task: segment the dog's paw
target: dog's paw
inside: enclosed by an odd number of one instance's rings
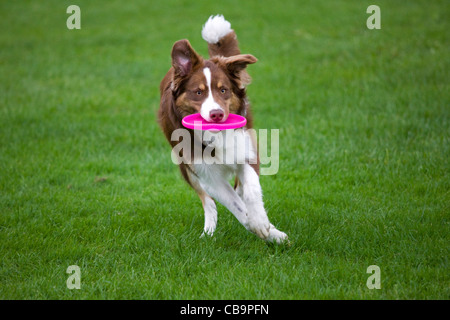
[[[287,234],[277,229],[272,225],[271,226],[269,231],[269,235],[266,240],[266,241],[278,244],[289,244],[289,242]]]
[[[261,216],[254,219],[249,219],[248,224],[248,230],[255,234],[262,239],[265,240],[269,237],[270,233],[270,230],[271,226],[269,221],[267,217]]]
[[[211,227],[208,228],[205,228],[200,237],[200,238],[204,238],[206,236],[211,238],[211,236],[212,238],[215,230],[215,228]]]

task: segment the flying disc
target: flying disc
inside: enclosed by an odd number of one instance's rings
[[[245,117],[235,114],[229,114],[228,118],[223,122],[208,122],[204,120],[200,113],[196,113],[187,116],[182,119],[182,123],[184,127],[191,129],[200,130],[219,130],[234,129],[242,127],[247,123],[247,119]]]

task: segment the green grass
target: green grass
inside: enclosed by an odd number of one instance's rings
[[[366,29],[368,1],[234,1],[212,3],[197,1],[80,1],[82,30],[67,30],[66,25],[68,1],[10,1],[0,3],[0,274],[0,299],[449,299],[450,126],[449,49],[450,7],[447,1],[377,1],[381,9],[381,30]],[[218,227],[213,239],[199,239],[203,226],[202,204],[194,192],[188,188],[170,159],[170,148],[159,129],[155,117],[159,102],[158,84],[170,66],[170,48],[176,40],[188,37],[196,50],[205,55],[207,50],[199,30],[210,14],[223,13],[238,34],[243,53],[252,53],[260,60],[248,69],[254,80],[248,91],[254,112],[256,128],[280,129],[280,170],[275,176],[261,176],[265,202],[271,221],[290,236],[291,246],[270,246],[245,230],[225,207],[220,206]],[[65,270],[72,264],[81,267],[81,290],[67,290]],[[368,290],[366,267],[374,264],[381,268],[381,290]]]

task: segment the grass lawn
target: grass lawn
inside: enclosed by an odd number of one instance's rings
[[[0,12],[0,299],[449,299],[450,125],[450,71],[449,1],[376,1],[381,9],[381,30],[369,30],[366,26],[368,1],[236,1],[219,2],[185,1],[2,1]],[[200,200],[182,179],[177,167],[170,161],[170,149],[155,120],[159,102],[159,83],[170,66],[170,52],[174,41],[187,37],[196,50],[205,56],[208,49],[199,32],[210,14],[224,14],[238,34],[242,52],[253,54],[260,60],[248,69],[254,80],[248,89],[257,129],[280,129],[280,166],[277,175],[260,177],[270,221],[290,236],[290,246],[271,246],[245,230],[226,208],[220,205],[218,227],[213,239],[199,238],[203,228],[203,212]],[[67,6],[77,4],[81,9],[81,30],[67,30]],[[81,290],[69,290],[66,285],[69,265],[79,265],[81,272]],[[366,284],[370,264],[381,267],[381,289],[369,290]]]

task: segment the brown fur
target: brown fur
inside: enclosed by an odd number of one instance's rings
[[[238,45],[237,37],[234,31],[232,31],[224,37],[220,39],[218,43],[214,44],[209,43],[208,45],[208,49],[210,57],[216,56],[231,57],[229,56],[239,55],[240,51]]]
[[[210,89],[214,97],[225,111],[225,118],[230,113],[238,114],[246,117],[247,121],[246,128],[252,128],[253,124],[251,111],[246,95],[245,86],[250,83],[250,78],[245,70],[247,65],[258,61],[251,55],[241,55],[234,31],[222,38],[217,44],[208,44],[211,59],[206,60],[199,56],[191,46],[188,40],[180,40],[175,43],[172,50],[172,66],[160,84],[160,108],[158,114],[158,121],[169,143],[174,147],[179,141],[171,141],[172,132],[179,128],[183,128],[181,121],[187,115],[199,112],[205,97],[202,97],[201,90],[205,87],[203,69],[208,67],[213,75]],[[186,181],[201,195],[202,191],[197,189],[189,178],[189,174],[195,174],[189,165],[181,163],[180,168],[181,172]],[[252,166],[259,175],[259,155],[258,162]],[[188,130],[191,134],[191,142],[194,138],[192,130]]]

